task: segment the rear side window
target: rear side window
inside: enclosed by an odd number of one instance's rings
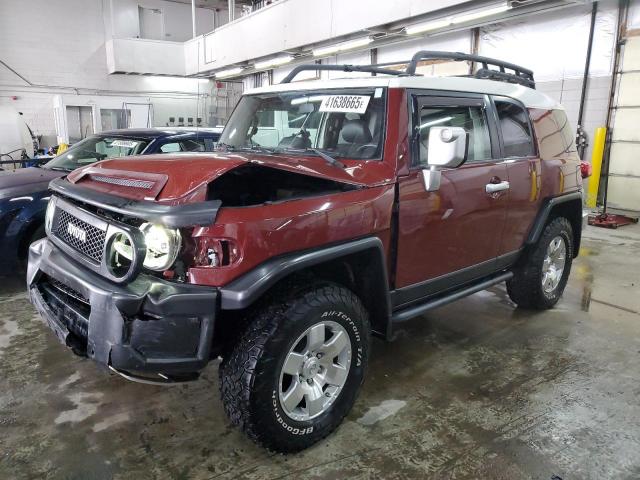
[[[497,101],[495,102],[500,128],[502,133],[504,153],[504,157],[527,157],[535,155],[532,136],[527,112],[521,106],[508,102]]]

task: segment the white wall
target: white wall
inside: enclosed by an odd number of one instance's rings
[[[192,38],[192,28],[191,5],[161,0],[109,0],[111,13],[113,14],[112,27],[113,38],[140,38],[139,7],[158,9],[162,11],[164,20],[165,40],[181,42]],[[201,35],[214,29],[214,13],[211,9],[196,8],[196,35]]]
[[[37,135],[43,135],[45,145],[56,144],[56,130],[53,108],[53,98],[59,94],[68,105],[121,105],[127,99],[137,98],[142,102],[154,103],[156,124],[163,125],[171,113],[186,110],[174,108],[176,101],[182,101],[193,114],[188,116],[209,118],[211,83],[191,79],[169,78],[108,74],[104,42],[110,37],[105,32],[105,19],[108,20],[109,0],[65,0],[63,9],[59,2],[48,0],[0,0],[0,58],[36,86],[30,86],[0,64],[0,105],[10,105],[24,113],[24,118]],[[201,99],[199,112],[196,107],[198,98]],[[29,25],[35,27],[24,30]],[[41,27],[46,24],[52,28]]]
[[[545,13],[521,20],[491,25],[482,28],[479,49],[479,54],[498,58],[528,67],[534,71],[537,88],[559,101],[565,108],[572,126],[576,129],[588,42],[591,16],[591,5],[587,4],[557,11]],[[606,124],[608,102],[613,64],[614,48],[617,25],[617,1],[601,1],[598,6],[585,107],[582,124],[589,140],[584,160],[590,160],[595,129]]]
[[[585,4],[485,26],[480,29],[479,54],[501,59],[522,65],[534,71],[537,87],[564,105],[572,125],[576,128],[589,32],[591,12],[591,4]],[[611,80],[617,17],[617,2],[610,0],[600,1],[596,20],[594,40],[583,123],[590,142],[584,158],[590,159],[593,134],[596,128],[605,125]],[[472,30],[462,30],[456,32],[427,36],[378,48],[377,63],[406,62],[418,50],[436,50],[472,52]],[[369,50],[334,56],[322,60],[323,63],[332,64],[338,63],[357,64],[370,63]],[[634,0],[630,24],[633,25],[634,17],[640,25],[640,0]],[[277,84],[290,70],[290,66],[274,70],[273,79]],[[322,72],[322,78],[333,78],[363,74],[338,72]]]
[[[390,2],[363,0],[281,0],[221,27],[200,39],[207,61],[199,70],[204,71],[256,58],[354,33],[362,34],[366,29],[463,3],[463,0],[397,0]]]

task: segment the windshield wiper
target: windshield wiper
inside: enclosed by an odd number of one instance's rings
[[[254,144],[250,146],[235,146],[227,144],[223,142],[218,142],[217,146],[222,148],[221,150],[232,152],[245,151],[254,151],[262,153],[267,153],[269,154],[278,153],[278,149],[272,149]]]
[[[70,172],[72,170],[64,168],[60,167],[48,167],[48,169],[56,171]]]
[[[231,152],[236,150],[236,147],[226,143],[222,142],[218,142],[216,145],[216,150],[218,150],[219,148],[217,147],[222,147],[220,150],[224,149],[226,151],[231,151]]]
[[[332,165],[343,169],[345,168],[345,165],[335,158],[329,155],[321,150],[314,148],[308,148],[304,151],[311,152],[312,152],[318,155]]]
[[[272,154],[276,153],[280,153],[278,149],[274,148],[272,149],[265,147],[257,145],[253,145],[249,147],[242,147],[242,150],[249,151],[256,151],[262,153]]]

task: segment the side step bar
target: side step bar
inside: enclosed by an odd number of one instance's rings
[[[112,365],[107,365],[110,371],[132,382],[155,385],[160,385],[171,386],[193,381],[198,379],[199,375],[196,373],[189,375],[178,377],[171,376],[161,373],[152,374],[156,376],[155,377],[139,375],[126,371],[114,368]]]
[[[391,319],[393,323],[403,322],[420,315],[430,310],[447,304],[472,294],[486,289],[494,285],[502,282],[508,280],[513,277],[513,272],[505,272],[464,288],[452,292],[444,296],[428,300],[426,302],[403,309],[393,313]]]

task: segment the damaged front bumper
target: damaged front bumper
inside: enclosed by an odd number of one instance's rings
[[[146,274],[139,274],[135,280],[126,285],[115,284],[82,267],[46,238],[34,243],[30,248],[27,282],[31,300],[44,320],[62,342],[79,354],[91,358],[99,364],[133,380],[150,381],[154,383],[170,383],[173,379],[190,378],[206,366],[210,358],[213,333],[219,292],[214,288],[168,282]]]

